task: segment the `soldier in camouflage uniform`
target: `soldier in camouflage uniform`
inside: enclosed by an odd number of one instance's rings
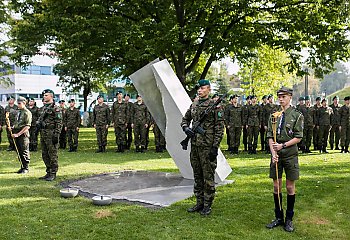
[[[256,151],[258,139],[260,128],[262,121],[261,122],[262,114],[261,108],[257,103],[257,97],[255,96],[251,96],[252,102],[252,104],[248,106],[244,116],[247,130],[248,132],[248,154],[254,154],[258,153]]]
[[[67,133],[64,126],[62,124],[62,127],[59,140],[59,147],[60,149],[64,149],[66,148],[67,140]],[[59,102],[59,106],[61,110],[62,114],[62,119],[66,118],[65,117],[66,110],[65,101],[65,100],[60,100]]]
[[[8,100],[8,104],[5,108],[5,115],[8,111],[9,113],[9,117],[11,127],[12,126],[14,125],[17,114],[18,106],[13,102],[15,102],[15,98],[13,96],[9,96],[7,100]],[[13,139],[10,132],[8,128],[6,128],[7,132],[7,136],[9,144],[7,151],[14,151],[15,149]]]
[[[131,125],[134,131],[134,137],[135,151],[138,152],[145,152],[146,143],[147,139],[147,129],[150,123],[150,115],[146,106],[143,101],[141,96],[137,94],[137,102],[134,103],[133,109],[133,113],[131,118],[132,120],[132,125]]]
[[[96,153],[105,152],[107,143],[108,127],[110,123],[110,110],[108,106],[104,102],[104,98],[100,94],[97,98],[98,104],[96,104],[93,110],[93,117],[92,121],[93,125],[96,130],[97,141],[99,147],[96,151]]]
[[[328,153],[328,151],[326,150],[328,139],[329,134],[330,126],[331,115],[333,114],[332,108],[328,107],[327,104],[327,100],[323,99],[321,103],[322,107],[318,109],[318,117],[316,121],[316,126],[318,130],[319,135],[318,136],[318,147],[319,151],[324,153]]]
[[[304,114],[303,112],[304,119],[304,123],[303,138],[302,142],[303,140],[305,144],[305,153],[311,153],[310,149],[312,137],[313,135],[313,130],[315,126],[315,122],[314,118],[315,114],[314,113],[315,109],[311,104],[310,98],[311,97],[307,96],[305,98],[306,103],[305,104],[306,110]]]
[[[129,94],[125,94],[124,97],[124,101],[127,106],[128,116],[129,116],[128,120],[127,129],[127,141],[125,149],[130,150],[131,145],[132,141],[132,137],[133,133],[131,125],[131,116],[133,112],[133,103],[130,102],[130,96]]]
[[[13,128],[12,133],[16,143],[21,162],[21,168],[16,172],[19,174],[24,174],[28,173],[29,169],[30,156],[29,147],[29,130],[31,125],[32,117],[31,112],[25,107],[26,103],[26,99],[24,97],[20,97],[17,99],[18,107],[18,112],[14,126],[10,126]]]
[[[2,141],[2,135],[3,127],[6,127],[5,118],[5,112],[4,108],[0,105],[0,145]]]
[[[331,150],[333,150],[333,149],[335,145],[335,150],[341,150],[339,149],[340,135],[340,129],[339,131],[340,123],[340,118],[339,111],[341,106],[339,104],[339,98],[338,96],[334,96],[333,99],[333,103],[328,107],[331,107],[333,111],[333,113],[331,116],[331,127],[329,141]]]
[[[165,138],[162,133],[160,129],[152,117],[151,120],[152,118],[151,124],[153,125],[154,141],[155,139],[156,152],[164,152],[162,151],[166,150],[166,143]]]
[[[344,98],[344,105],[340,108],[339,112],[340,118],[340,124],[341,140],[340,138],[341,146],[341,153],[347,153],[349,152],[348,147],[349,149],[350,137],[350,96],[348,96]]]
[[[118,92],[117,95],[117,101],[114,102],[111,111],[112,116],[112,120],[114,124],[114,128],[116,140],[117,148],[116,152],[122,152],[126,149],[127,143],[126,139],[127,140],[126,136],[128,123],[130,117],[129,115],[128,106],[123,100],[123,96],[122,92]]]
[[[260,135],[261,151],[265,151],[266,149],[266,131],[264,123],[264,116],[262,116],[260,130]],[[262,103],[260,104],[261,114],[263,114],[264,109],[267,103],[268,103],[267,96],[268,95],[264,95],[262,98]]]
[[[79,129],[81,122],[81,118],[79,109],[75,107],[75,99],[71,99],[67,102],[69,103],[69,107],[66,111],[63,121],[65,130],[67,134],[69,147],[69,152],[75,152],[77,151],[78,143]]]
[[[29,130],[30,135],[30,139],[29,150],[32,151],[37,151],[38,141],[38,132],[36,128],[36,123],[39,117],[39,109],[36,105],[34,98],[30,98],[29,101],[28,109],[31,113],[32,115],[32,119],[31,126]]]
[[[252,105],[251,104],[251,96],[249,96],[251,95],[247,96],[246,100],[246,104],[244,105],[242,109],[243,115],[243,126],[244,124],[243,133],[243,137],[244,151],[247,151],[248,141],[248,131],[246,127],[246,125],[247,125],[245,116],[247,115],[248,106]]]
[[[51,89],[47,89],[42,92],[44,103],[41,114],[38,119],[37,126],[40,130],[41,137],[42,155],[43,160],[46,166],[46,175],[39,178],[48,181],[53,181],[56,177],[58,169],[58,152],[60,132],[62,128],[62,115],[61,111],[59,107],[55,105],[53,98],[54,97],[54,93]]]
[[[316,98],[316,104],[312,107],[314,107],[314,114],[315,126],[313,130],[313,140],[314,150],[319,150],[318,148],[319,138],[318,140],[319,132],[319,128],[317,128],[317,122],[316,122],[318,118],[318,111],[321,106],[321,98],[319,97]]]
[[[238,102],[238,95],[232,95],[230,98],[230,104],[227,105],[225,109],[225,124],[228,131],[228,135],[229,135],[231,140],[230,143],[229,149],[231,154],[238,154],[239,152],[240,141],[243,125],[243,116],[242,107]]]
[[[199,212],[205,216],[211,214],[211,207],[215,194],[215,185],[214,178],[217,161],[218,149],[224,133],[224,120],[222,111],[220,106],[213,110],[200,126],[206,131],[203,135],[194,132],[190,127],[191,121],[195,122],[198,121],[201,115],[210,105],[214,104],[214,100],[209,98],[210,88],[210,82],[207,80],[200,80],[198,83],[199,87],[198,90],[199,100],[192,103],[182,119],[181,126],[186,135],[192,138],[191,141],[191,147],[190,160],[194,175],[194,191],[197,201],[195,206],[188,209],[188,212]]]
[[[282,86],[277,93],[280,104],[282,108],[282,113],[276,120],[276,132],[277,142],[274,142],[273,132],[271,119],[270,119],[268,128],[267,137],[268,138],[271,152],[270,176],[273,180],[274,190],[275,216],[277,218],[265,227],[270,229],[284,224],[284,230],[288,232],[294,231],[293,223],[295,196],[295,181],[299,179],[298,148],[296,143],[300,142],[303,136],[303,118],[302,114],[290,105],[292,98],[293,90]],[[283,169],[285,170],[286,178],[287,200],[287,204],[286,217],[284,222],[282,203],[282,177]],[[276,174],[276,165],[278,162],[278,177]]]

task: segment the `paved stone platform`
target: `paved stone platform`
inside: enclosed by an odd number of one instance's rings
[[[137,202],[162,207],[169,206],[174,203],[185,199],[193,195],[193,180],[183,178],[180,174],[148,171],[123,171],[119,172],[98,175],[75,181],[69,183],[68,186],[72,188],[78,188],[83,195],[110,195],[115,200],[125,200],[133,202]],[[224,181],[218,185],[223,185],[234,182],[232,181]]]

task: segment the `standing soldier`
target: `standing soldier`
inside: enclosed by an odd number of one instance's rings
[[[262,112],[262,120],[265,130],[266,131],[267,131],[268,125],[269,120],[272,113],[274,113],[279,110],[279,106],[275,104],[274,103],[274,98],[272,94],[269,94],[267,97],[267,104],[263,107]],[[269,142],[268,144],[267,138],[265,142],[266,146],[266,153],[270,153]]]
[[[262,115],[260,130],[260,137],[261,147],[261,151],[265,151],[266,149],[266,131],[264,125],[265,127],[263,120],[264,120]],[[262,103],[260,104],[261,114],[263,114],[263,110],[266,105],[268,101],[267,99],[267,95],[264,95],[262,98]]]
[[[303,97],[299,97],[299,100],[298,98],[299,103],[296,107],[296,108],[304,117],[304,121],[305,119],[306,112],[307,110],[305,104],[305,98]],[[299,150],[301,150],[304,154],[306,151],[305,142],[304,140],[305,136],[303,133],[303,138],[298,144]]]
[[[349,152],[348,147],[349,149],[350,137],[350,96],[348,96],[344,98],[344,105],[340,108],[339,113],[341,121],[340,120],[341,144],[341,153],[347,153]]]
[[[118,92],[117,95],[117,101],[114,102],[112,108],[111,112],[112,114],[112,120],[114,124],[115,135],[116,139],[117,148],[116,152],[123,152],[126,148],[127,144],[126,139],[126,134],[129,117],[128,105],[123,101],[123,96],[122,92]]]
[[[257,103],[257,98],[254,94],[253,96],[251,96],[252,101],[252,105],[248,105],[245,118],[246,126],[248,133],[248,154],[254,154],[258,153],[256,151],[258,139],[259,132],[261,124],[261,118],[262,114],[261,112],[261,108]]]
[[[313,130],[315,126],[315,122],[314,118],[315,114],[314,113],[315,109],[311,104],[310,98],[311,97],[307,96],[305,98],[306,104],[305,102],[306,107],[306,111],[304,117],[304,123],[303,138],[302,142],[303,140],[305,144],[305,153],[311,153],[310,149],[312,137],[313,135]]]
[[[296,143],[300,142],[303,136],[303,115],[289,104],[291,104],[293,90],[282,86],[277,92],[278,97],[282,110],[281,116],[276,119],[276,132],[277,142],[274,142],[274,138],[271,120],[269,122],[267,137],[269,139],[269,143],[272,156],[270,166],[270,178],[273,178],[274,192],[275,214],[276,219],[266,226],[266,227],[270,229],[284,224],[284,230],[288,232],[294,231],[294,227],[292,222],[294,214],[295,192],[295,181],[299,179],[298,148]],[[284,168],[286,176],[287,202],[287,208],[285,222],[284,219],[282,205],[282,174]],[[278,168],[278,177],[276,170],[276,163]]]
[[[96,151],[96,153],[105,152],[107,143],[108,127],[110,123],[110,111],[108,105],[105,104],[103,96],[99,95],[97,99],[98,104],[96,104],[93,110],[93,117],[92,121],[93,125],[96,130],[97,140],[99,148]]]
[[[251,97],[249,94],[246,99],[246,103],[243,107],[242,109],[243,111],[242,110],[243,116],[243,126],[244,124],[243,133],[243,137],[244,151],[247,151],[248,139],[248,131],[246,127],[247,124],[245,116],[247,115],[248,106],[252,105],[251,104]]]
[[[317,125],[317,122],[316,122],[318,118],[318,111],[321,106],[321,99],[322,98],[318,97],[316,99],[316,104],[314,106],[314,114],[315,126],[313,130],[313,140],[314,150],[319,150],[318,147],[319,140],[318,138],[319,134],[319,130],[316,125]]]
[[[39,109],[36,105],[34,98],[30,98],[29,100],[29,104],[28,109],[31,113],[32,115],[32,119],[31,126],[29,130],[30,135],[30,139],[29,150],[32,151],[37,151],[38,141],[38,132],[36,128],[36,123],[39,117]]]
[[[146,106],[143,101],[141,96],[137,94],[137,102],[134,103],[133,109],[133,113],[131,118],[132,120],[132,125],[131,125],[134,130],[134,143],[136,148],[135,151],[138,152],[145,152],[145,148],[147,139],[146,133],[147,135],[147,129],[149,125],[150,121],[149,116],[150,118],[150,115]]]
[[[200,212],[200,214],[205,216],[211,214],[211,207],[215,194],[215,185],[214,178],[217,161],[218,149],[224,133],[224,121],[222,111],[220,105],[211,112],[209,114],[201,125],[206,132],[203,134],[195,133],[190,127],[191,120],[192,122],[198,121],[201,115],[206,109],[214,104],[214,100],[209,98],[210,88],[210,84],[209,80],[200,80],[198,83],[199,87],[198,92],[200,99],[192,103],[182,119],[181,126],[186,135],[192,138],[191,141],[191,147],[190,160],[194,176],[194,193],[197,200],[196,205],[186,211],[191,212]]]
[[[339,104],[339,98],[338,96],[334,96],[333,99],[333,103],[330,105],[331,109],[332,107],[333,113],[331,116],[331,124],[330,137],[329,141],[331,150],[333,150],[333,149],[335,145],[335,150],[339,150],[340,132],[339,128],[340,126],[340,118],[339,111],[341,106]]]
[[[66,111],[63,122],[64,123],[64,127],[67,134],[69,147],[69,152],[75,152],[77,151],[78,143],[79,129],[81,122],[81,118],[79,109],[75,107],[75,99],[71,99],[67,102],[69,103],[69,107]]]
[[[2,141],[2,135],[3,127],[6,125],[5,120],[5,112],[4,108],[0,105],[0,145]]]
[[[132,134],[131,120],[131,116],[133,112],[133,104],[128,100],[130,100],[130,96],[129,94],[125,94],[124,97],[124,101],[127,106],[128,117],[127,130],[127,138],[126,149],[129,150],[130,150],[131,145],[132,141]]]
[[[234,95],[230,97],[230,104],[227,105],[225,109],[225,115],[224,113],[226,127],[231,140],[230,143],[229,149],[231,154],[238,154],[239,152],[240,141],[243,125],[243,116],[242,107],[238,102],[238,95]]]
[[[55,105],[53,98],[54,97],[54,93],[51,89],[47,89],[42,92],[44,105],[42,109],[42,113],[39,117],[37,126],[40,130],[41,137],[42,155],[43,160],[46,166],[46,175],[39,178],[48,181],[53,181],[56,177],[58,169],[58,152],[60,132],[62,128],[62,115],[61,111],[59,107]]]
[[[19,156],[22,164],[21,163],[21,167],[22,168],[17,171],[18,174],[24,174],[28,173],[29,169],[30,156],[29,147],[29,131],[31,124],[32,120],[32,116],[30,111],[25,107],[26,103],[26,99],[24,97],[20,97],[17,99],[18,107],[18,111],[17,118],[13,127],[13,137],[15,140],[17,147]]]
[[[152,119],[153,131],[154,135],[156,150],[156,152],[164,152],[162,151],[166,150],[166,143],[165,138],[153,118]]]
[[[10,96],[7,100],[8,100],[8,104],[5,108],[5,115],[7,111],[8,113],[9,111],[9,115],[10,125],[12,126],[14,125],[17,114],[18,107],[15,103],[14,104],[15,100],[14,96]],[[9,144],[7,151],[14,151],[15,149],[14,143],[9,129],[7,128],[6,127],[7,132],[7,136]]]
[[[59,140],[59,147],[60,149],[64,149],[66,148],[67,138],[67,133],[64,126],[62,124],[62,127]],[[65,100],[60,100],[59,103],[59,107],[62,113],[62,119],[66,118],[65,117],[66,111]]]
[[[316,126],[318,130],[319,133],[318,138],[318,148],[320,152],[328,153],[326,149],[327,145],[329,132],[330,128],[330,122],[331,116],[333,112],[331,108],[327,106],[327,100],[323,99],[321,103],[322,107],[321,106],[318,110],[318,115]]]

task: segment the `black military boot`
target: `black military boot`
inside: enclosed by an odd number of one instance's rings
[[[43,176],[38,178],[38,179],[43,180],[45,180],[49,175],[48,171],[46,174],[46,175]]]
[[[345,149],[344,146],[341,146],[341,152],[339,153],[345,153]]]
[[[137,146],[136,145],[135,152],[140,152],[140,148],[141,147]]]
[[[286,217],[285,221],[284,230],[288,232],[293,232],[294,230],[294,226],[292,220],[294,213],[293,211],[288,211],[287,209],[286,213]]]
[[[196,212],[197,212],[201,211],[204,207],[204,205],[202,201],[198,199],[197,200],[196,205],[195,205],[192,207],[187,209],[187,212],[191,213]]]
[[[244,151],[247,151],[247,145],[244,145]]]
[[[279,209],[275,209],[275,220],[274,220],[270,223],[266,225],[266,228],[272,229],[278,226],[280,226],[284,225],[283,209],[280,211]]]
[[[141,151],[141,153],[145,153],[146,148],[142,146],[141,147],[140,153]]]
[[[349,146],[345,146],[345,151],[343,152],[348,153],[349,153],[349,149],[348,151]]]
[[[248,154],[252,154],[252,148],[250,147],[248,147]]]
[[[322,149],[323,153],[329,153],[326,148],[327,147],[323,147],[323,151]]]
[[[212,211],[211,207],[211,203],[209,204],[205,204],[203,209],[202,209],[200,213],[202,216],[206,216],[210,215],[211,211]]]
[[[102,152],[106,152],[106,146],[102,146]]]
[[[116,152],[120,152],[120,145],[117,145],[117,147]]]
[[[337,144],[334,150],[340,150],[338,145]]]
[[[73,152],[77,152],[77,146],[74,146],[73,148]]]
[[[125,150],[125,145],[121,144],[120,147],[120,151],[122,154]]]
[[[102,146],[98,146],[100,147],[94,152],[98,153],[101,153],[102,151]]]
[[[68,153],[69,152],[73,152],[73,147],[71,146],[70,145]]]
[[[44,179],[47,181],[52,181],[56,179],[56,173],[51,173],[48,175],[49,176]]]
[[[28,167],[24,167],[20,169],[16,172],[19,174],[27,174],[29,172]]]
[[[333,150],[334,147],[333,144],[330,144],[330,150]]]

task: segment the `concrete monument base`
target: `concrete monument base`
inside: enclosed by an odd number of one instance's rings
[[[110,195],[115,200],[126,200],[132,202],[147,204],[160,207],[164,207],[169,206],[174,203],[190,197],[193,195],[193,180],[183,178],[180,174],[148,171],[124,171],[98,175],[68,183],[66,186],[79,189],[85,196],[104,195]],[[231,180],[226,180],[217,185],[224,185],[234,182]]]

